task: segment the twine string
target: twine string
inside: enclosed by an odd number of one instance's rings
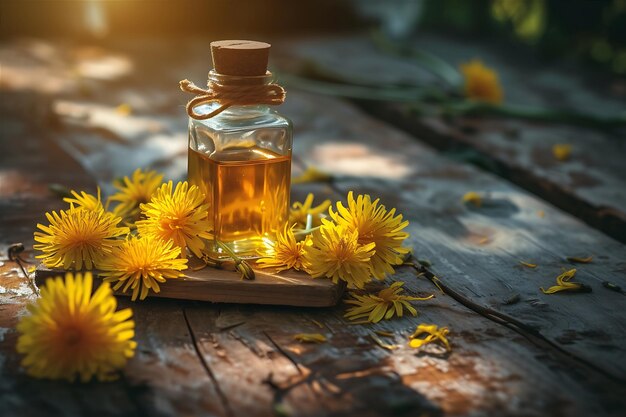
[[[186,106],[187,114],[192,118],[199,120],[205,120],[214,117],[230,107],[234,105],[256,105],[260,104],[273,105],[278,105],[283,103],[285,99],[286,93],[283,87],[274,83],[268,84],[242,85],[221,84],[209,79],[207,90],[197,86],[192,82],[186,79],[179,82],[180,89],[185,92],[197,95],[189,101]],[[207,114],[200,114],[195,111],[195,107],[210,103],[219,103],[220,107]]]

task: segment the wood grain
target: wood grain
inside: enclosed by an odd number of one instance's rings
[[[417,258],[425,258],[432,262],[431,270],[470,299],[508,313],[536,328],[564,349],[583,357],[603,371],[623,380],[626,370],[620,358],[626,355],[625,311],[614,307],[624,302],[623,295],[603,289],[601,282],[607,279],[626,288],[625,246],[521,190],[469,166],[457,164],[438,156],[406,135],[370,118],[353,108],[337,104],[334,100],[309,98],[297,103],[293,99],[290,105],[307,107],[314,104],[329,110],[319,122],[329,126],[342,120],[351,120],[351,124],[342,126],[342,134],[329,140],[325,132],[308,131],[298,153],[306,162],[324,171],[337,173],[339,177],[332,184],[338,195],[345,195],[349,189],[381,197],[383,204],[396,208],[410,221],[411,245]],[[555,285],[555,277],[562,272],[562,268],[578,268],[579,280],[594,287],[593,293],[545,295],[538,288]],[[467,191],[478,191],[484,195],[484,207],[476,208],[463,204],[462,197]],[[596,262],[576,265],[569,262],[564,258],[583,254],[596,255]],[[519,261],[538,263],[538,269],[526,269]],[[506,300],[517,294],[520,298],[519,302],[507,304]],[[396,171],[381,169],[384,164],[392,165]],[[355,161],[353,165],[343,164],[341,159]],[[292,114],[307,114],[303,108]],[[382,165],[380,170],[370,168],[377,164]]]
[[[153,298],[134,303],[122,297],[119,305],[133,307],[137,328],[138,349],[119,381],[108,384],[72,384],[34,380],[23,375],[15,349],[15,323],[33,297],[14,263],[3,257],[0,326],[4,329],[0,347],[0,406],[11,415],[79,415],[354,416],[422,415],[527,416],[620,416],[626,406],[623,383],[617,374],[622,371],[623,320],[620,295],[603,291],[595,281],[607,277],[623,285],[623,246],[510,184],[463,164],[452,163],[407,135],[362,113],[350,104],[291,91],[283,111],[295,121],[296,155],[306,163],[335,174],[332,184],[305,184],[294,188],[294,198],[300,200],[310,191],[318,197],[343,198],[348,189],[380,196],[385,204],[395,207],[411,221],[411,241],[417,257],[431,259],[433,273],[475,302],[497,309],[538,328],[543,339],[483,316],[440,292],[431,282],[404,266],[387,283],[402,279],[409,295],[435,294],[437,298],[415,304],[421,315],[370,325],[354,325],[344,320],[345,305],[322,309],[255,305],[214,304]],[[21,240],[30,248],[33,228],[44,211],[63,204],[44,190],[52,177],[70,187],[103,186],[118,175],[131,173],[138,165],[164,170],[169,177],[180,178],[184,175],[186,155],[184,101],[188,98],[175,91],[178,79],[205,77],[207,64],[201,58],[208,42],[160,40],[104,46],[100,53],[131,58],[135,73],[112,82],[82,81],[92,96],[81,96],[79,89],[64,92],[65,107],[57,108],[54,125],[45,117],[35,124],[11,117],[17,131],[28,125],[34,148],[7,147],[3,155],[16,180],[3,197],[12,196],[0,217],[1,243]],[[561,266],[569,267],[562,256],[587,255],[592,249],[595,262],[580,267],[580,278],[595,288],[592,294],[543,296],[537,287],[550,285]],[[422,322],[450,327],[451,354],[434,345],[417,352],[407,346],[408,335]],[[75,79],[65,80],[66,68],[31,62],[39,71],[38,86],[74,85]],[[481,210],[465,206],[459,201],[466,190],[484,192],[486,204]],[[313,346],[295,341],[295,333],[323,333],[329,342]],[[371,330],[390,330],[394,335],[384,341],[398,346],[391,352],[373,342]],[[118,116],[113,108],[128,97],[140,97],[129,116]],[[81,56],[71,45],[46,44],[61,57]],[[4,51],[23,56],[27,63],[29,43],[4,45]],[[540,264],[533,272],[517,266],[518,258]],[[521,301],[511,304],[502,302],[517,293]],[[48,157],[58,143],[64,151]],[[172,63],[162,71],[153,70],[164,62]],[[81,161],[78,167],[65,151]],[[85,112],[91,117],[79,118],[75,113]],[[19,194],[24,184],[32,192]],[[43,95],[55,101],[58,93]],[[28,156],[31,165],[19,163]]]
[[[436,105],[416,99],[415,103],[399,103],[359,100],[358,104],[369,113],[405,130],[454,159],[477,165],[519,185],[618,240],[626,243],[626,167],[623,163],[624,143],[624,130],[606,130],[492,117],[448,117]],[[498,72],[505,94],[505,103],[587,113],[600,116],[624,114],[624,97],[619,80],[597,82],[605,76],[580,70],[574,71],[564,64],[546,64],[524,52],[508,50],[499,45],[486,42],[475,43],[469,40],[422,35],[408,45],[438,55],[454,67],[473,58],[479,58]],[[346,82],[372,86],[428,86],[441,83],[436,77],[409,59],[389,54],[376,47],[368,36],[349,35],[280,44],[283,67],[294,70],[314,64],[318,76]],[[572,157],[566,161],[559,161],[552,155],[552,145],[567,144],[572,145]],[[355,59],[342,59],[348,53]]]

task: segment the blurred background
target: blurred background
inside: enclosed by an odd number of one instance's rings
[[[137,167],[157,169],[173,180],[187,177],[187,116],[184,108],[191,95],[181,92],[177,83],[186,78],[202,86],[211,67],[209,43],[219,39],[252,39],[272,42],[270,67],[289,94],[279,111],[293,120],[295,128],[294,154],[302,164],[339,175],[378,179],[407,178],[422,168],[408,158],[400,162],[383,148],[369,148],[352,140],[346,132],[360,129],[359,124],[324,110],[342,99],[368,115],[409,132],[413,138],[462,163],[472,164],[518,184],[612,234],[618,224],[626,237],[626,189],[622,186],[626,175],[624,130],[626,121],[626,0],[236,0],[0,0],[0,197],[26,194],[37,200],[48,183],[76,184],[77,166],[59,165],[60,158],[73,161],[89,176],[84,179],[86,186],[99,184],[107,195],[113,179],[132,173]],[[477,78],[489,80],[491,92],[503,91],[493,106],[467,94],[468,77],[462,67],[479,60]],[[24,182],[19,186],[8,186],[11,178]],[[342,159],[327,150],[344,152]],[[363,129],[358,135],[375,134]]]
[[[423,32],[445,33],[450,36],[487,38],[531,50],[545,59],[574,58],[614,74],[626,75],[626,0],[347,0],[302,0],[298,1],[252,0],[1,0],[0,33],[3,39],[19,37],[69,38],[87,40],[98,40],[142,36],[183,36],[196,35],[219,38],[296,35],[306,33],[344,32],[380,28],[389,36],[398,39],[407,38]]]

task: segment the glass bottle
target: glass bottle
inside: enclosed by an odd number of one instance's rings
[[[275,236],[288,220],[290,195],[292,140],[292,123],[267,105],[233,105],[215,116],[205,120],[189,119],[188,179],[190,184],[198,186],[205,195],[209,210],[208,216],[214,240],[208,250],[217,258],[225,255],[215,240],[222,242],[240,257],[258,257],[264,253]],[[268,71],[261,75],[235,75],[223,74],[211,69],[208,80],[235,87],[261,83],[268,84],[272,82],[272,76]],[[207,114],[220,107],[221,103],[211,103],[194,107],[197,114]]]

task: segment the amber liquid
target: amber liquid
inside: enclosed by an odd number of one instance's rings
[[[190,149],[188,153],[188,177],[190,184],[198,186],[204,193],[209,207],[208,215],[215,238],[226,244],[239,255],[243,257],[257,257],[267,249],[267,240],[273,240],[276,232],[282,228],[288,217],[290,187],[291,157],[276,154],[264,149],[254,148],[236,148],[214,153],[209,156]],[[223,251],[215,243],[211,249],[215,256],[223,255]]]

